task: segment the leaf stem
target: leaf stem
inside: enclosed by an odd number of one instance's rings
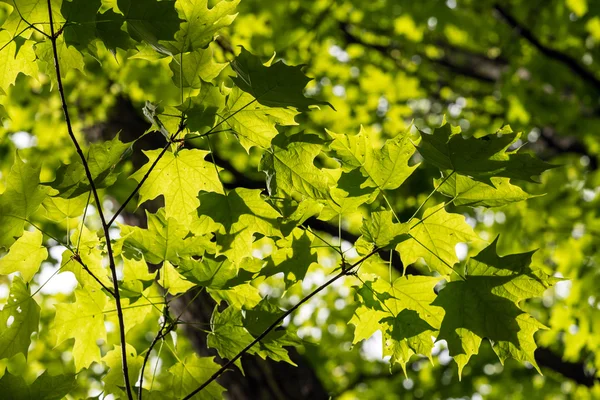
[[[137,396],[138,400],[142,400],[143,388],[144,371],[147,364],[152,350],[158,342],[160,340],[161,340],[174,328],[175,324],[172,324],[167,327],[168,320],[166,317],[166,312],[163,312],[163,321],[162,325],[151,343],[144,357],[140,373],[138,392]],[[165,305],[165,311],[168,307],[168,305]]]
[[[61,76],[57,45],[57,36],[54,31],[52,8],[52,0],[47,0],[51,35],[49,38],[51,42],[57,79],[57,84],[68,133],[83,164],[87,179],[89,180],[92,191],[97,207],[105,237],[114,290],[113,295],[115,299],[119,324],[119,329],[121,345],[122,367],[128,400],[133,400],[133,396],[130,383],[126,344],[125,325],[121,306],[116,266],[110,238],[109,226],[106,221],[98,193],[89,166],[81,148],[74,134],[66,100],[65,92]]]

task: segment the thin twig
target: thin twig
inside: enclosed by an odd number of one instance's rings
[[[21,13],[17,5],[17,2],[13,2],[13,4],[12,4],[19,15],[19,16],[24,23],[28,25],[28,28],[32,28],[45,37],[51,40],[51,36],[50,36],[36,27],[25,19]],[[50,16],[51,32],[53,31],[52,24],[52,16]],[[54,36],[54,33],[52,33],[52,36]]]
[[[102,286],[102,288],[106,290],[114,298],[116,297],[114,291],[106,286],[88,267],[81,259],[79,254],[78,253],[74,253],[72,257],[75,261],[77,261],[88,274]]]
[[[317,294],[342,277],[348,275],[352,272],[352,269],[366,260],[379,251],[376,247],[375,249],[347,268],[342,268],[341,272],[336,275],[328,281],[323,284],[301,300],[278,318],[256,338],[242,350],[225,364],[200,386],[182,399],[183,400],[188,400],[215,380],[249,350],[264,338],[283,321],[286,317],[290,315],[302,305],[308,301]]]
[[[142,400],[143,386],[144,372],[152,350],[158,342],[158,341],[163,339],[175,326],[175,324],[170,324],[167,328],[168,319],[166,313],[167,312],[163,312],[163,321],[162,325],[151,343],[145,355],[142,365],[140,375],[138,390],[138,400]],[[165,305],[165,310],[167,309],[168,305]]]
[[[47,0],[48,8],[51,35],[50,35],[57,78],[57,84],[68,133],[83,164],[87,179],[89,180],[103,228],[107,249],[114,290],[114,297],[117,309],[121,345],[122,367],[128,400],[133,400],[133,396],[129,376],[129,371],[127,361],[127,356],[125,326],[121,306],[116,266],[110,238],[109,226],[106,222],[99,196],[88,164],[81,148],[74,134],[66,100],[65,92],[61,76],[57,45],[57,36],[54,31],[52,8],[51,0]]]

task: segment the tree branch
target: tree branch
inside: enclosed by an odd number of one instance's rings
[[[78,253],[74,253],[73,257],[92,278],[98,282],[101,286],[103,288],[114,297],[116,297],[115,292],[106,286],[83,262],[80,257]]]
[[[110,239],[109,226],[106,222],[97,190],[89,166],[81,148],[74,134],[66,100],[65,92],[61,76],[59,59],[56,41],[58,37],[54,30],[51,0],[47,0],[48,8],[50,28],[51,35],[50,36],[57,79],[57,84],[68,133],[83,164],[87,179],[89,180],[92,191],[97,207],[105,237],[109,261],[109,266],[111,271],[114,288],[114,295],[118,316],[121,345],[122,366],[127,395],[129,400],[133,400],[133,396],[129,379],[126,345],[125,328],[123,314],[120,301],[120,296],[115,262]]]
[[[259,342],[281,323],[282,323],[285,318],[297,310],[300,306],[308,301],[317,294],[342,277],[351,274],[353,269],[372,256],[379,250],[376,247],[375,249],[351,265],[344,269],[344,263],[340,272],[328,281],[323,284],[305,297],[279,317],[256,338],[234,357],[225,364],[200,386],[182,399],[183,400],[189,400],[196,394],[215,380],[249,350],[256,344]]]
[[[566,66],[577,75],[585,81],[593,86],[596,90],[600,91],[600,80],[591,72],[585,68],[575,59],[568,55],[548,46],[543,44],[533,33],[533,32],[523,25],[506,9],[499,4],[495,4],[494,8],[502,17],[506,22],[510,26],[523,38],[529,42],[541,52],[548,57]]]

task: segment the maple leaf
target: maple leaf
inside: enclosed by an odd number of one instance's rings
[[[213,50],[209,48],[204,50],[198,49],[192,52],[183,54],[180,57],[174,56],[169,66],[173,74],[173,81],[178,88],[181,85],[185,88],[201,89],[203,82],[209,82],[218,76],[219,74],[227,65],[226,63],[215,63],[213,59]]]
[[[296,228],[291,235],[277,242],[277,250],[272,253],[267,259],[267,264],[261,271],[261,275],[270,276],[282,272],[284,273],[284,279],[286,286],[290,286],[299,281],[304,279],[310,266],[318,261],[316,250],[312,247],[313,237],[310,233]]]
[[[313,164],[314,158],[320,154],[324,142],[318,136],[309,134],[299,133],[291,136],[279,135],[274,139],[271,149],[263,154],[260,164],[259,169],[267,174],[267,183],[270,195],[275,196],[278,192],[294,197],[306,197],[318,200],[323,200],[329,198],[329,177]]]
[[[216,349],[221,357],[231,359],[234,357],[254,339],[251,333],[245,328],[242,313],[240,310],[233,307],[229,307],[222,312],[214,310],[211,321],[211,332],[208,336],[208,346]],[[289,334],[286,330],[270,332],[270,337],[266,337],[249,350],[248,353],[258,355],[264,359],[268,357],[276,361],[284,361],[292,365],[296,365],[289,357],[288,353],[283,346],[299,344],[297,338]],[[267,312],[263,305],[256,305],[263,312]],[[268,317],[273,321],[278,317],[276,315]],[[241,363],[238,359],[236,363],[241,369]]]
[[[108,368],[108,372],[103,378],[106,393],[113,393],[124,394],[120,388],[125,388],[125,384],[124,375],[122,371],[122,349],[120,345],[116,345],[103,356],[101,360]],[[138,355],[134,347],[128,344],[126,346],[126,357],[128,362],[129,382],[135,382],[137,379],[143,363],[143,357]]]
[[[441,279],[432,277],[407,275],[399,278],[390,283],[378,277],[374,282],[366,281],[360,289],[359,293],[363,300],[363,304],[356,309],[354,314],[349,322],[355,326],[353,344],[366,339],[377,331],[381,331],[383,336],[383,356],[390,355],[390,362],[400,364],[406,375],[406,366],[413,354],[421,354],[431,358],[431,353],[433,346],[432,336],[436,334],[442,320],[443,312],[430,304],[437,298],[433,288]]]
[[[207,357],[200,357],[195,354],[191,354],[181,361],[169,368],[170,379],[168,384],[169,392],[178,398],[187,395],[209,379],[216,371],[220,369],[220,365],[215,362],[213,358]],[[198,394],[191,398],[195,399],[221,400],[223,397],[224,388],[216,382],[211,382],[207,387],[203,389],[201,394]]]
[[[531,177],[540,175],[543,171],[556,167],[528,154],[507,151],[507,149],[519,139],[520,134],[513,132],[507,125],[495,135],[489,135],[482,138],[471,137],[466,139],[461,136],[459,127],[453,127],[445,123],[431,134],[421,133],[421,142],[418,148],[420,153],[426,161],[443,170],[453,171],[459,174],[470,176],[476,179],[489,184],[491,177],[501,177],[517,179],[532,182],[536,182]]]
[[[326,131],[333,138],[330,147],[341,162],[342,167],[347,173],[357,168],[366,179],[360,184],[360,188],[369,187],[377,188],[375,196],[381,191],[396,189],[412,174],[419,164],[409,166],[408,163],[415,152],[415,147],[411,141],[409,129],[401,133],[392,139],[388,139],[380,149],[373,148],[373,141],[366,130],[362,126],[359,134],[352,136]]]
[[[74,47],[66,43],[64,36],[59,36],[56,42],[57,52],[60,63],[61,78],[65,79],[67,75],[70,71],[78,70],[83,74],[85,71],[85,65],[82,53]],[[57,86],[57,77],[55,68],[53,47],[50,40],[35,44],[35,53],[37,57],[37,62],[39,70],[47,75],[51,80],[53,87]]]
[[[41,30],[47,34],[50,34],[48,2],[36,0],[1,0],[1,2],[8,4],[12,6],[12,12],[0,27],[4,30],[8,31],[12,36],[16,35],[26,26],[24,21],[39,25]],[[65,21],[60,12],[62,0],[51,0],[52,14],[56,31]]]
[[[453,270],[453,265],[459,261],[455,251],[456,244],[462,242],[470,242],[480,240],[473,230],[471,226],[466,223],[464,215],[446,213],[443,204],[426,209],[421,219],[415,218],[409,223],[409,233],[410,238],[397,245],[396,249],[400,254],[403,264],[409,265],[417,261],[420,257],[424,259],[430,269],[444,275],[450,275]]]
[[[101,248],[102,243],[95,232],[91,231],[83,224],[81,231],[75,230],[71,236],[71,243],[79,243],[79,248],[78,255],[82,262],[90,272],[103,283],[106,287],[112,287],[112,282],[109,278],[109,271],[103,264],[103,256]],[[85,291],[96,291],[102,288],[99,284],[82,265],[73,258],[73,252],[67,249],[63,252],[61,264],[63,272],[69,271],[73,273],[80,285],[80,288]]]
[[[96,189],[113,185],[116,181],[118,176],[118,171],[115,171],[117,164],[125,158],[131,149],[132,143],[124,143],[119,140],[119,134],[112,139],[104,142],[91,144],[87,152],[86,160]],[[73,198],[78,196],[91,190],[91,186],[86,174],[85,168],[78,155],[74,155],[71,163],[61,166],[56,173],[56,179],[52,182],[48,184],[58,191],[60,196],[66,198]]]
[[[64,19],[70,23],[65,25],[63,32],[65,43],[73,46],[81,50],[85,49],[90,43],[96,39],[96,25],[97,13],[101,6],[101,0],[70,0],[72,1],[63,0],[61,8],[61,13]]]
[[[7,370],[0,380],[0,392],[12,395],[10,400],[58,400],[62,399],[74,389],[76,388],[76,384],[75,375],[69,374],[54,375],[52,376],[45,370],[35,381],[29,385],[22,376],[13,375]]]
[[[190,236],[190,230],[173,218],[167,218],[164,209],[161,209],[154,214],[147,212],[148,229],[125,225],[119,225],[122,236],[118,242],[126,256],[130,250],[132,258],[139,258],[143,255],[150,263],[157,264],[167,260],[177,264],[180,258],[205,254],[206,249],[211,251],[214,247],[206,236]]]
[[[413,354],[419,354],[424,355],[431,359],[431,354],[434,344],[432,337],[437,331],[417,315],[416,311],[404,309],[395,317],[390,317],[386,318],[381,322],[389,324],[387,329],[383,331],[383,356],[390,355],[390,363],[398,363],[402,368],[406,378],[407,376],[406,366]]]
[[[208,218],[217,223],[220,227],[217,232],[217,244],[219,248],[219,253],[225,255],[237,265],[244,257],[252,256],[252,249],[253,237],[257,233],[267,236],[281,235],[277,227],[280,214],[261,198],[261,190],[256,190],[241,188],[236,188],[225,195],[214,193],[203,193],[199,195],[200,203],[198,210],[199,219],[198,223],[203,224],[203,218]]]
[[[46,249],[42,244],[43,237],[42,233],[36,230],[32,232],[25,231],[21,237],[11,246],[9,252],[0,261],[0,274],[7,275],[14,272],[20,272],[21,276],[25,282],[30,282],[33,277],[38,270],[42,262],[48,257],[48,253]]]
[[[299,113],[292,109],[269,107],[254,103],[254,98],[250,95],[242,91],[238,88],[234,87],[228,96],[225,110],[223,112],[223,118],[239,139],[241,145],[248,151],[254,146],[266,149],[270,147],[272,139],[278,134],[277,125],[284,126],[292,126],[297,124],[294,118]]]
[[[502,362],[509,357],[529,362],[539,371],[534,355],[536,346],[533,337],[536,331],[545,327],[534,318],[522,310],[518,303],[523,300],[541,295],[545,289],[554,284],[558,280],[530,267],[532,252],[499,257],[496,252],[497,238],[492,244],[467,261],[464,279],[448,282],[431,305],[443,308],[445,313],[440,329],[438,340],[443,339],[447,341],[450,354],[458,364],[460,373],[472,355],[477,354],[483,337],[488,338],[492,343],[494,349]]]
[[[174,295],[186,292],[195,286],[197,286],[192,282],[185,280],[169,261],[165,261],[161,269],[159,282],[162,287],[166,289],[169,294]]]
[[[0,323],[3,327],[0,331],[0,359],[10,358],[15,355],[21,353],[27,358],[29,348],[31,341],[31,333],[39,331],[40,307],[31,296],[29,288],[20,277],[14,276],[7,302],[0,312]]]
[[[37,64],[35,62],[36,56],[34,48],[35,41],[27,40],[19,46],[12,35],[8,31],[2,30],[0,33],[0,48],[3,48],[0,52],[0,94],[8,91],[9,87],[15,84],[17,77],[20,73],[30,76],[35,76],[38,72]]]
[[[234,11],[241,0],[223,0],[215,3],[211,1],[212,7],[208,8],[208,0],[181,0],[176,2],[176,7],[180,18],[183,21],[179,30],[175,35],[175,41],[161,42],[162,47],[171,54],[176,54],[193,51],[197,49],[206,48],[213,40],[218,30],[231,24],[237,15]]]
[[[204,160],[205,156],[210,152],[197,149],[190,150],[184,149],[175,153],[166,152],[156,165],[140,189],[138,205],[162,195],[165,199],[165,210],[167,218],[174,218],[183,224],[189,223],[192,218],[191,214],[200,204],[197,196],[200,191],[223,193],[223,189],[214,164]],[[147,164],[134,173],[130,178],[140,182],[162,150],[151,150],[143,152],[149,160]]]
[[[231,65],[237,76],[232,78],[240,89],[250,94],[261,104],[271,107],[293,107],[301,111],[308,111],[311,105],[328,105],[333,108],[330,103],[305,97],[303,91],[307,83],[311,80],[302,71],[302,66],[289,66],[280,61],[268,66],[262,64],[259,58],[242,47],[240,53]]]
[[[207,291],[213,298],[218,303],[225,301],[231,306],[239,309],[244,308],[252,308],[261,301],[261,297],[258,288],[238,274],[239,269],[237,265],[231,262],[225,257],[222,256],[213,258],[205,256],[201,261],[190,259],[181,260],[179,265],[178,272],[188,280],[198,285],[205,287]],[[248,258],[239,263],[239,266],[246,266]]]
[[[56,315],[53,322],[54,331],[56,335],[57,345],[68,339],[74,338],[74,345],[72,350],[75,367],[76,372],[88,367],[94,362],[99,362],[101,359],[100,349],[96,343],[97,340],[107,340],[104,322],[104,310],[108,297],[100,291],[96,291],[76,289],[75,294],[76,302],[69,304],[56,304]]]
[[[6,189],[0,197],[0,225],[2,228],[0,231],[0,246],[8,247],[23,233],[25,222],[37,209],[50,192],[50,188],[45,187],[40,185],[39,176],[41,168],[32,164],[23,162],[17,152],[6,182]]]
[[[159,41],[166,40],[172,40],[178,30],[181,21],[175,9],[175,1],[169,0],[158,1],[154,0],[117,0],[118,9],[123,13],[123,20],[126,24],[127,30],[134,40],[147,42],[158,50],[160,50]]]
[[[77,223],[77,217],[82,215],[88,201],[88,196],[84,194],[72,198],[48,197],[42,202],[42,206],[45,211],[45,217],[50,220],[59,222],[64,221]]]
[[[487,207],[497,207],[506,205],[512,203],[522,201],[535,196],[529,194],[519,187],[511,184],[509,178],[502,178],[494,177],[490,178],[491,184],[482,183],[465,176],[454,173],[452,176],[448,176],[444,178],[436,179],[434,183],[440,193],[452,198],[455,205],[458,206],[464,205],[474,207],[482,206]]]
[[[218,115],[225,107],[226,98],[219,88],[209,83],[201,85],[201,92],[196,96],[190,98],[190,103],[179,107],[180,111],[184,112],[187,117],[187,126],[191,132],[204,133],[214,126]]]
[[[369,218],[364,220],[361,229],[362,236],[357,241],[365,241],[373,244],[379,248],[384,248],[389,247],[393,248],[400,243],[409,239],[409,225],[407,224],[393,223],[393,212],[389,211],[383,211],[373,212]]]

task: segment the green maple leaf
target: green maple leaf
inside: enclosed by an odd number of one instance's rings
[[[510,127],[505,127],[495,135],[489,135],[479,139],[472,137],[465,140],[460,133],[460,128],[445,124],[430,134],[421,133],[421,142],[418,148],[420,153],[426,161],[442,170],[454,171],[459,174],[469,176],[486,183],[490,183],[490,177],[502,177],[535,182],[532,177],[540,174],[553,166],[528,154],[506,151],[509,147],[519,139],[520,134],[511,132]]]
[[[226,285],[226,287],[222,289],[208,289],[209,293],[217,303],[224,301],[232,307],[238,309],[247,308],[251,308],[259,304],[262,298],[259,289],[250,283],[244,283],[242,284],[238,284],[234,286],[230,286]]]
[[[211,332],[208,336],[208,346],[216,349],[222,358],[232,359],[254,339],[252,335],[244,326],[244,319],[240,310],[233,307],[229,307],[222,312],[215,309],[211,319]],[[278,330],[268,333],[270,334],[247,351],[248,353],[259,355],[264,359],[268,357],[276,361],[285,361],[292,365],[296,365],[290,360],[287,350],[282,346],[290,346],[299,344],[297,339],[285,330]],[[260,309],[264,311],[264,305],[256,305]],[[241,369],[241,363],[238,359],[236,363]],[[277,317],[270,316],[273,322]]]
[[[177,264],[180,258],[203,255],[205,251],[214,247],[206,236],[190,236],[190,230],[173,218],[167,218],[162,208],[155,215],[147,212],[148,230],[134,226],[120,225],[122,238],[118,241],[127,257],[130,250],[132,254],[130,258],[138,258],[142,256],[151,263],[158,264],[167,260]]]
[[[387,211],[373,212],[370,217],[364,221],[360,231],[362,235],[359,239],[359,241],[365,241],[369,243],[372,243],[379,248],[384,248],[389,247],[393,248],[398,244],[408,239],[409,226],[407,224],[393,223],[393,213],[389,210]]]
[[[86,266],[105,286],[109,287],[113,286],[112,282],[109,277],[109,271],[103,264],[103,254],[100,248],[103,244],[100,240],[95,232],[91,231],[83,224],[81,231],[74,231],[70,238],[72,243],[79,243],[79,256],[81,260]],[[82,289],[86,291],[94,291],[103,289],[98,282],[87,272],[79,262],[72,258],[73,253],[68,249],[63,252],[61,264],[63,272],[69,271],[74,274]]]
[[[24,22],[24,20],[31,24],[35,25],[45,33],[50,34],[48,3],[47,1],[33,0],[0,0],[2,2],[8,4],[13,8],[12,12],[4,22],[0,28],[7,31],[12,35],[16,35],[20,32],[27,26]],[[65,21],[60,12],[62,0],[51,0],[51,4],[55,31],[57,31]]]
[[[259,103],[269,107],[293,107],[301,111],[308,111],[311,105],[328,105],[333,108],[330,103],[305,97],[303,93],[306,84],[311,80],[302,71],[302,66],[289,66],[280,61],[268,66],[264,65],[259,58],[242,47],[241,52],[231,64],[238,76],[232,78],[236,85],[242,90],[252,95]]]
[[[341,162],[342,168],[347,174],[355,169],[359,169],[361,173],[366,179],[360,184],[361,188],[370,187],[379,189],[374,193],[373,199],[380,191],[397,189],[411,175],[418,165],[409,166],[408,163],[415,152],[415,147],[411,141],[409,129],[391,139],[388,139],[380,149],[373,148],[373,141],[366,130],[361,127],[359,134],[354,136],[339,134],[327,130],[333,140],[330,145],[336,156]]]
[[[200,357],[195,354],[191,354],[181,361],[172,366],[169,370],[170,379],[168,385],[169,393],[174,397],[179,398],[187,395],[196,389],[211,377],[214,373],[220,369],[220,365],[215,362],[213,358],[207,357]],[[213,381],[199,393],[193,396],[192,399],[222,400],[225,389],[215,381]]]
[[[261,275],[270,276],[283,272],[286,285],[288,287],[304,279],[310,266],[318,261],[316,250],[312,247],[313,243],[313,235],[301,229],[295,229],[290,236],[276,242],[277,248],[267,259],[267,264],[261,271]]]
[[[42,206],[45,211],[45,217],[50,220],[59,222],[66,220],[69,222],[77,222],[77,218],[82,215],[88,200],[88,196],[85,194],[72,198],[48,197],[42,202]]]
[[[128,297],[132,299],[137,299],[143,294],[144,290],[151,286],[155,279],[158,271],[152,272],[154,273],[149,272],[148,266],[143,256],[139,259],[129,258],[126,255],[122,254],[123,266],[123,279],[119,286],[122,293],[122,297]]]
[[[491,185],[476,181],[468,177],[454,173],[445,180],[441,179],[436,179],[434,183],[440,193],[453,198],[453,203],[458,206],[464,205],[474,207],[482,206],[487,207],[497,207],[516,202],[522,201],[535,196],[531,195],[524,191],[519,187],[511,184],[508,178],[502,178],[494,177],[490,178]]]
[[[353,344],[359,343],[360,341],[368,339],[376,332],[380,330],[386,330],[380,323],[381,320],[390,316],[389,312],[371,308],[362,305],[356,309],[349,323],[355,326],[353,340]]]
[[[261,301],[259,289],[250,283],[251,277],[243,277],[242,274],[238,275],[239,270],[238,265],[233,263],[223,256],[215,257],[205,256],[201,261],[192,259],[184,259],[180,261],[178,272],[189,281],[206,288],[208,292],[216,302],[226,301],[229,305],[239,309],[253,307]],[[246,266],[250,258],[240,261],[239,266]]]
[[[147,42],[158,50],[160,48],[159,41],[167,40],[172,40],[179,29],[181,21],[175,8],[175,1],[167,0],[160,1],[152,0],[117,0],[118,9],[123,13],[123,19],[126,23],[126,27],[128,32],[134,40]]]
[[[279,192],[297,198],[302,198],[306,197],[318,200],[328,199],[330,195],[329,191],[330,181],[329,177],[313,164],[313,160],[319,155],[323,146],[323,142],[318,136],[309,134],[299,133],[288,137],[283,134],[278,135],[273,141],[271,149],[263,154],[260,164],[259,169],[267,174],[267,183],[270,195],[274,196]]]
[[[0,274],[7,275],[14,272],[20,272],[21,276],[25,282],[30,282],[33,277],[38,270],[42,262],[48,257],[48,253],[45,247],[43,247],[43,234],[36,230],[32,232],[25,231],[21,237],[11,246],[7,255],[0,259]]]
[[[0,312],[0,323],[2,327],[0,331],[0,359],[9,358],[17,354],[21,353],[27,358],[28,351],[31,341],[31,334],[34,332],[39,332],[40,307],[31,296],[29,288],[20,277],[14,276],[7,302]]]
[[[280,229],[283,235],[286,237],[298,226],[302,224],[311,217],[319,215],[323,209],[324,205],[318,201],[308,198],[306,198],[298,203],[290,199],[282,202],[283,206],[279,211],[284,215],[280,223]]]
[[[187,103],[184,108],[183,105],[179,110],[185,112],[187,119],[187,128],[194,132],[204,133],[214,126],[219,110],[225,109],[225,96],[218,87],[211,84],[203,84],[199,95],[190,98],[191,107]]]
[[[65,27],[63,32],[65,43],[73,46],[79,49],[85,49],[92,41],[96,39],[96,20],[98,11],[101,5],[101,0],[64,0],[62,3],[61,14],[68,23]]]
[[[465,217],[459,214],[446,213],[443,204],[428,208],[421,219],[415,218],[409,222],[409,239],[399,244],[396,248],[400,255],[404,265],[410,265],[422,257],[430,269],[444,275],[450,275],[453,270],[453,265],[459,261],[455,251],[456,243],[477,241],[479,238],[465,221]]]
[[[179,15],[182,21],[180,30],[175,35],[175,41],[161,42],[161,46],[165,52],[172,54],[176,54],[193,51],[197,49],[206,48],[214,39],[216,33],[220,29],[231,24],[237,15],[234,11],[241,0],[223,0],[216,3],[212,2],[213,6],[208,8],[208,0],[179,0],[176,4]]]
[[[159,282],[162,287],[166,289],[169,294],[174,295],[186,292],[197,285],[183,278],[182,276],[170,262],[165,261],[161,269]]]
[[[386,295],[383,301],[386,307],[384,309],[392,312],[394,317],[398,316],[405,309],[412,310],[418,313],[419,317],[432,327],[438,329],[442,321],[442,314],[438,308],[430,305],[436,298],[434,288],[441,278],[437,277],[406,275],[395,280],[391,283],[379,278],[372,285],[373,290],[377,293]]]
[[[70,70],[79,70],[81,73],[85,73],[85,65],[82,53],[73,46],[68,45],[65,41],[65,39],[61,34],[56,41],[57,53],[60,64],[61,79],[65,79]],[[37,61],[40,72],[46,73],[55,88],[57,84],[57,78],[52,44],[50,40],[46,40],[42,42],[38,42],[35,46],[35,53],[37,56]]]
[[[272,140],[278,133],[275,125],[286,126],[291,126],[296,125],[295,116],[299,113],[292,109],[268,107],[253,102],[254,98],[250,95],[242,91],[238,88],[234,87],[228,97],[226,107],[223,113],[223,118],[226,119],[226,123],[234,132],[240,141],[240,144],[249,152],[251,147],[256,146],[265,149],[269,148]]]
[[[119,140],[119,134],[112,139],[104,142],[91,144],[88,150],[86,158],[89,169],[96,188],[102,188],[110,186],[114,184],[118,177],[118,171],[115,171],[117,164],[121,161],[129,154],[132,144],[131,142],[124,143]],[[74,155],[71,164],[63,165],[56,171],[56,179],[52,182],[49,185],[58,191],[61,197],[70,198],[76,197],[91,190],[91,186],[86,174],[84,166],[79,157],[80,156]]]
[[[179,267],[182,275],[186,277],[190,281],[202,286],[214,289],[220,289],[226,287],[228,282],[236,277],[238,270],[234,264],[229,261],[223,256],[213,258],[211,257],[205,257],[200,261],[192,259],[181,260]]]
[[[272,303],[268,298],[265,298],[252,309],[246,310],[243,316],[243,324],[247,331],[254,337],[258,337],[273,324],[276,320],[282,316],[285,312],[279,308],[276,304]],[[270,334],[277,334],[273,331],[264,339],[268,340]]]
[[[404,309],[397,316],[385,318],[382,323],[388,323],[388,328],[383,331],[383,356],[390,355],[390,363],[396,363],[400,364],[404,372],[407,377],[406,365],[414,354],[419,354],[427,356],[431,359],[431,354],[434,344],[432,336],[438,331],[418,316],[417,311]]]
[[[9,87],[15,84],[17,77],[20,73],[30,76],[36,76],[38,72],[38,68],[35,62],[36,58],[34,47],[35,42],[27,40],[19,46],[12,35],[7,31],[2,30],[0,33],[0,48],[3,48],[0,52],[0,94],[7,92]]]
[[[223,189],[214,164],[204,160],[205,156],[210,152],[197,149],[189,150],[185,149],[174,153],[168,152],[160,159],[139,191],[139,204],[163,195],[165,199],[166,218],[174,218],[183,224],[189,223],[192,218],[191,214],[200,204],[197,196],[200,191],[223,193]],[[140,182],[162,150],[151,150],[143,152],[150,161],[135,173],[130,178]]]
[[[25,220],[33,214],[48,195],[50,189],[40,185],[39,176],[41,167],[33,165],[33,162],[24,163],[17,153],[6,181],[6,188],[4,192],[0,197],[0,225],[2,228],[0,231],[0,246],[9,247],[18,237],[22,236],[25,225]]]
[[[116,49],[120,48],[127,50],[134,47],[134,43],[129,34],[122,29],[124,21],[123,15],[115,12],[113,9],[109,9],[102,13],[98,13],[96,17],[95,36],[102,41],[105,46],[114,54],[116,54]]]
[[[96,341],[101,339],[106,341],[106,331],[104,323],[104,311],[108,297],[100,291],[96,291],[80,289],[76,289],[75,294],[76,302],[68,304],[56,304],[56,314],[53,325],[57,340],[57,345],[68,339],[74,338],[74,344],[72,352],[75,365],[75,372],[88,367],[94,362],[99,362],[101,359],[100,349],[96,343]]]
[[[209,82],[216,78],[219,74],[227,65],[226,63],[215,63],[213,57],[213,50],[209,48],[207,49],[198,49],[192,52],[173,57],[169,65],[170,68],[173,73],[173,82],[179,87],[198,89],[202,88],[202,82]]]
[[[529,362],[539,370],[534,357],[535,342],[533,337],[536,331],[545,327],[519,307],[519,301],[541,295],[545,289],[554,284],[558,280],[530,267],[532,252],[499,257],[496,251],[497,238],[493,243],[467,262],[464,279],[450,282],[442,289],[432,305],[443,308],[445,312],[438,339],[446,339],[450,353],[458,364],[460,373],[471,356],[478,353],[481,342],[484,337],[490,340],[501,361],[509,357]]]
[[[125,388],[124,374],[122,370],[122,349],[120,345],[114,345],[112,350],[108,351],[101,361],[108,367],[108,373],[103,377],[102,381],[105,385],[104,389],[108,393],[120,394],[124,391],[119,388]],[[144,357],[138,355],[134,347],[129,344],[126,344],[126,348],[129,382],[132,384],[137,381],[143,362]],[[134,389],[132,386],[132,392]]]
[[[377,331],[383,331],[383,355],[389,355],[391,363],[399,363],[406,374],[406,366],[413,354],[421,354],[431,358],[431,353],[433,346],[432,338],[441,324],[443,312],[430,304],[436,297],[434,288],[441,278],[409,275],[396,279],[392,284],[380,278],[373,282],[367,281],[357,290],[364,302],[357,309],[349,322],[355,326],[353,344],[366,339]]]
[[[27,384],[23,377],[13,375],[7,371],[0,380],[0,393],[10,394],[10,400],[61,400],[70,392],[77,387],[76,383],[75,376],[70,374],[58,375],[53,376],[49,375],[48,371],[44,371],[31,385]]]
[[[202,218],[208,218],[215,222],[219,227],[216,234],[219,253],[225,255],[233,263],[238,264],[245,257],[252,256],[252,245],[256,232],[265,236],[281,235],[277,227],[280,214],[261,197],[261,190],[255,189],[236,188],[225,195],[214,193],[200,193],[200,207],[198,208],[199,222],[203,223]]]

